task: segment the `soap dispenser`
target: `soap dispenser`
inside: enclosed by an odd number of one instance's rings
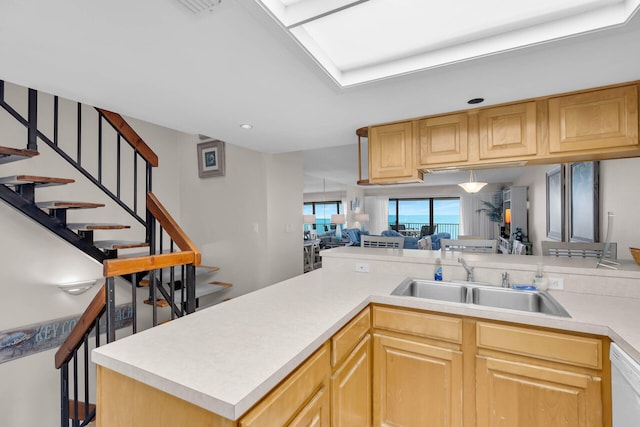
[[[440,258],[437,258],[435,263],[434,270],[434,280],[437,281],[442,281],[443,279],[441,260]]]
[[[543,271],[543,264],[539,262],[537,272],[534,278],[534,284],[538,290],[546,290],[548,287],[548,282],[546,277],[544,276]]]

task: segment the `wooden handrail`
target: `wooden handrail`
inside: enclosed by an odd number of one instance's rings
[[[108,259],[103,262],[103,273],[104,277],[112,277],[152,270],[175,266],[188,264],[192,264],[196,265],[196,255],[192,250],[172,253],[153,255],[133,258],[113,259]]]
[[[106,286],[103,285],[82,315],[76,325],[55,354],[55,366],[57,370],[72,357],[74,351],[94,324],[106,307]]]
[[[125,139],[134,149],[138,151],[145,160],[154,167],[158,167],[158,156],[153,151],[135,131],[119,114],[106,110],[98,108],[96,109],[109,123],[123,135]]]
[[[195,255],[195,265],[199,265],[201,261],[201,254],[199,250],[160,202],[154,194],[148,191],[146,201],[147,208],[167,233],[180,249],[182,251],[192,251]]]

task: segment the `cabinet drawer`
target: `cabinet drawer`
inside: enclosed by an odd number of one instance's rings
[[[505,325],[478,322],[476,327],[477,341],[478,347],[532,357],[540,359],[595,369],[602,370],[602,341],[598,339],[551,332],[527,329]]]
[[[373,306],[373,324],[374,328],[383,329],[451,342],[459,344],[462,342],[462,319],[438,315],[397,309],[386,307]]]
[[[239,427],[278,426],[284,425],[305,407],[305,403],[311,399],[328,379],[330,375],[329,351],[328,344],[325,344],[296,370],[292,375],[271,392],[239,421]]]
[[[334,367],[340,363],[356,346],[369,331],[371,323],[370,309],[367,307],[344,327],[334,335],[331,341],[331,366]]]

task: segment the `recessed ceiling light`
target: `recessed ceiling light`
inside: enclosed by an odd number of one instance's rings
[[[484,100],[484,98],[473,98],[468,101],[467,100],[468,104],[478,104],[483,102]]]
[[[240,127],[243,129],[252,129],[253,127],[252,125],[248,124],[240,124]]]

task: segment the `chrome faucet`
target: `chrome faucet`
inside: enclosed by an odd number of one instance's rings
[[[467,273],[467,280],[468,282],[472,282],[473,280],[473,273],[474,267],[470,267],[465,261],[463,258],[458,258],[458,260],[457,261],[462,264]]]
[[[509,273],[507,272],[503,272],[502,275],[502,287],[505,288],[510,288],[511,286],[509,282]]]

